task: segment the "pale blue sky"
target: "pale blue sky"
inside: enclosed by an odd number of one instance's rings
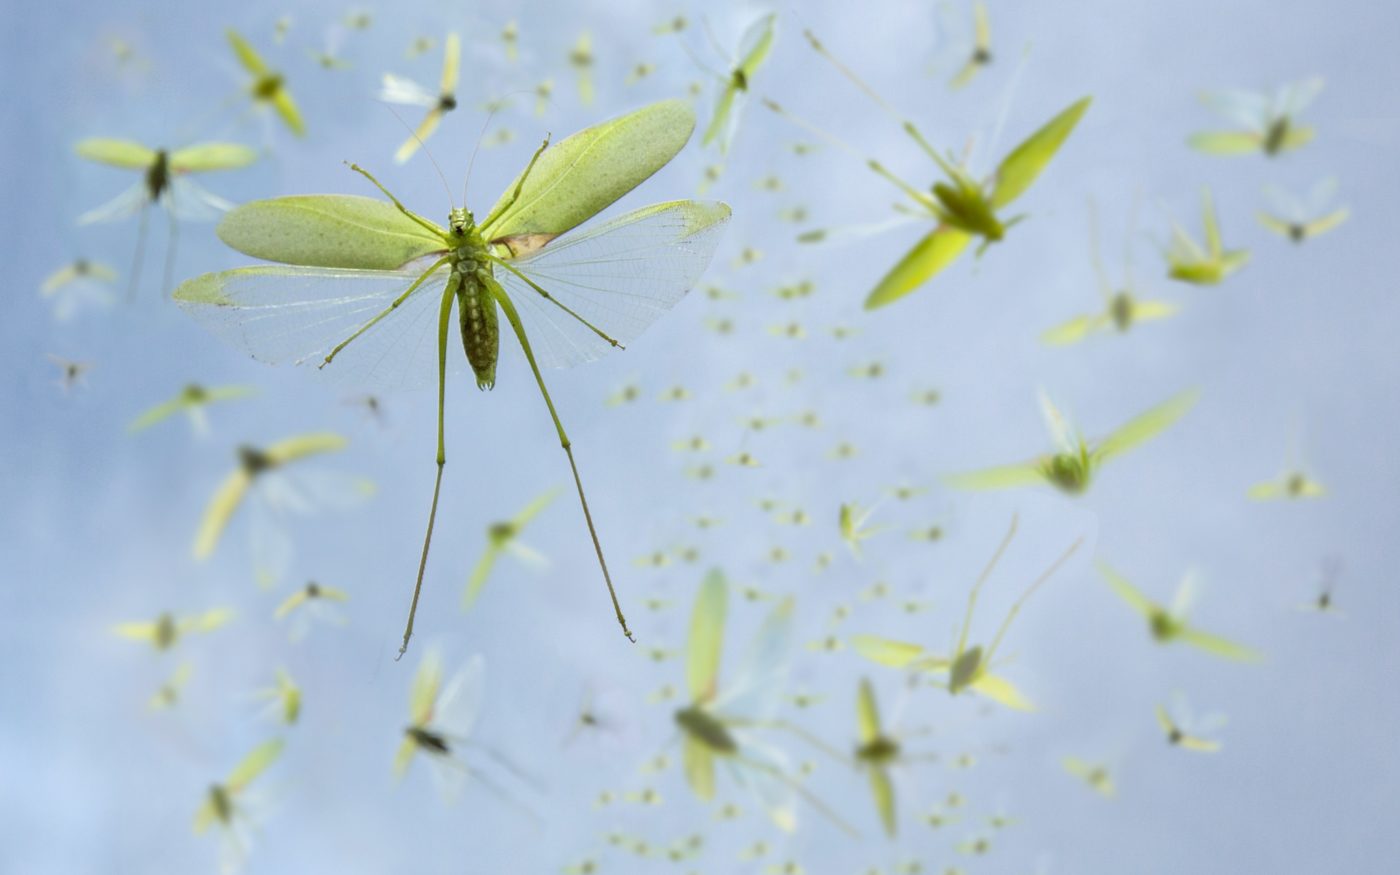
[[[120,192],[132,176],[79,161],[70,147],[83,136],[130,137],[161,145],[224,137],[262,146],[263,126],[243,119],[223,26],[238,26],[286,72],[311,129],[304,142],[272,129],[272,156],[245,171],[207,178],[208,189],[236,201],[305,192],[370,193],[340,162],[361,162],[418,211],[444,219],[449,201],[428,160],[391,163],[404,129],[372,96],[384,70],[435,82],[440,52],[405,61],[413,37],[459,29],[465,42],[461,105],[429,143],[457,200],[486,99],[555,77],[555,105],[536,119],[528,95],[495,119],[517,138],[477,155],[468,203],[491,203],[548,130],[557,137],[703,79],[676,41],[649,33],[681,4],[521,3],[522,63],[506,65],[495,41],[505,13],[443,2],[376,8],[372,29],[343,38],[350,71],[325,72],[306,56],[345,10],[339,3],[305,4],[284,46],[270,45],[281,5],[257,0],[227,10],[68,1],[8,8],[0,49],[6,199],[0,223],[13,279],[0,332],[4,588],[0,588],[0,836],[5,872],[213,870],[216,844],[187,828],[204,788],[272,730],[248,696],[284,664],[305,686],[305,714],[266,785],[271,803],[248,872],[550,872],[602,848],[614,828],[663,844],[700,829],[710,838],[696,872],[756,872],[791,856],[813,873],[857,873],[911,859],[978,872],[1383,872],[1395,857],[1400,710],[1389,679],[1397,662],[1397,378],[1394,210],[1400,129],[1392,39],[1400,20],[1391,4],[993,3],[998,62],[963,93],[947,92],[932,2],[812,3],[780,10],[778,47],[754,88],[843,135],[922,185],[932,170],[894,124],[806,48],[799,31],[809,26],[938,143],[958,148],[999,114],[1021,47],[1030,46],[998,151],[1084,93],[1096,98],[1082,125],[1021,204],[1030,218],[977,263],[967,258],[906,301],[872,315],[859,309],[868,287],[917,237],[911,227],[852,243],[799,248],[777,211],[800,203],[823,225],[881,220],[895,193],[839,150],[792,155],[800,130],[750,105],[715,196],[732,203],[735,218],[708,277],[742,296],[719,304],[694,293],[623,354],[550,377],[639,646],[627,645],[614,626],[578,509],[567,491],[528,535],[554,563],[544,574],[504,561],[471,615],[456,603],[486,526],[569,475],[536,391],[510,357],[490,395],[461,380],[449,387],[449,464],[416,639],[407,660],[393,662],[432,483],[432,393],[387,397],[384,428],[307,373],[261,366],[216,343],[159,294],[166,227],[155,216],[138,301],[58,325],[36,291],[47,273],[79,253],[127,269],[136,223],[76,228],[74,217]],[[1009,673],[1042,707],[1035,716],[996,711],[928,689],[908,697],[901,725],[936,730],[909,747],[980,756],[975,769],[923,766],[901,776],[901,837],[881,837],[864,779],[780,738],[795,758],[819,763],[812,788],[866,834],[851,842],[804,808],[800,830],[763,862],[737,864],[738,849],[780,836],[758,816],[720,825],[689,793],[676,769],[650,779],[635,770],[675,741],[669,709],[644,697],[683,674],[679,662],[652,663],[643,648],[682,646],[690,601],[706,565],[722,565],[736,582],[798,595],[800,642],[819,638],[836,603],[859,606],[841,630],[948,641],[967,589],[1015,510],[1023,532],[987,588],[975,629],[987,637],[1022,586],[1080,533],[1090,545],[1028,605],[1008,638]],[[320,429],[344,431],[352,445],[323,466],[376,479],[380,494],[359,510],[296,521],[293,577],[273,594],[255,590],[241,518],[208,564],[187,558],[199,513],[240,444]],[[937,488],[908,505],[884,504],[874,521],[891,524],[856,564],[835,537],[840,501],[874,502],[884,487],[1025,457],[1046,448],[1035,392],[1044,387],[1093,435],[1191,385],[1204,390],[1200,405],[1165,437],[1118,461],[1078,500],[1032,490],[974,497]],[[435,642],[454,664],[479,651],[490,666],[481,735],[545,782],[544,792],[512,784],[544,822],[536,825],[477,789],[445,807],[420,764],[400,786],[389,771],[416,660]],[[1214,122],[1193,96],[1204,87],[1269,87],[1322,74],[1315,144],[1281,160],[1209,158],[1186,149],[1185,136]],[[1118,277],[1133,197],[1142,197],[1135,274],[1151,293],[1183,304],[1177,319],[1063,350],[1040,346],[1038,333],[1096,303],[1085,200],[1098,201],[1110,274]],[[1089,566],[1099,556],[1163,599],[1189,568],[1201,575],[1200,623],[1267,652],[1260,667],[1155,646]],[[146,714],[144,700],[178,664],[108,635],[112,622],[234,604],[241,621],[181,649],[196,671],[176,714]],[[1253,250],[1249,267],[1215,289],[1168,283],[1157,250],[1171,213],[1195,229],[1200,186],[1215,188],[1227,242]],[[852,744],[856,679],[867,674],[893,709],[900,678],[845,654],[797,649],[793,682],[828,699],[800,720],[833,745]],[[1294,248],[1254,223],[1265,182],[1300,190],[1334,174],[1353,218],[1334,234]],[[213,436],[199,441],[178,420],[129,438],[126,422],[188,381],[256,383],[258,398],[211,411]],[[350,590],[349,623],[292,646],[270,616],[278,600],[308,576]],[[1167,747],[1151,714],[1175,689],[1228,718],[1221,755],[1200,756]],[[1299,427],[1305,461],[1332,493],[1317,503],[1250,504],[1245,488],[1278,473]],[[561,746],[586,684],[623,703],[628,731],[610,744]],[[714,156],[696,143],[626,201],[633,205],[688,196]],[[176,279],[247,262],[198,224],[181,230]],[[1116,764],[1121,798],[1107,803],[1064,776],[1056,762],[1067,753]],[[594,31],[599,102],[581,108],[564,57],[582,27]],[[1338,619],[1301,613],[1329,553],[1343,557]],[[987,857],[967,861],[951,850],[997,812],[1016,817]],[[670,444],[700,432],[721,474],[698,484]],[[935,605],[915,617],[855,596],[877,580]],[[774,525],[753,506],[765,495],[803,506],[816,522],[802,531]],[[821,432],[786,425],[745,437],[740,417],[820,411]],[[598,790],[659,789],[662,807],[594,810]],[[86,388],[64,395],[45,354],[92,361]],[[935,833],[918,817],[956,790],[969,800],[960,822]],[[732,44],[761,6],[709,9],[719,40]],[[103,48],[110,35],[131,40],[150,70],[118,73]],[[634,557],[693,544],[703,563],[643,570]],[[729,667],[762,613],[735,598]],[[609,851],[605,872],[690,871]],[[794,305],[768,292],[806,276],[818,293]],[[937,547],[906,540],[906,530],[939,521],[949,534]],[[603,399],[636,378],[645,400],[613,409]],[[887,373],[878,382],[850,378],[848,368],[878,359]],[[789,343],[768,331],[795,318],[812,336]],[[621,84],[640,59],[659,66],[641,86]],[[755,470],[721,463],[742,448],[765,463]],[[944,394],[931,410],[907,400],[925,385]],[[678,382],[696,397],[673,405],[655,399]],[[746,244],[767,256],[742,270],[730,264]],[[744,369],[761,381],[746,393],[723,388]],[[851,462],[825,458],[841,439],[861,450]],[[727,315],[740,329],[724,339],[703,326]],[[699,513],[727,521],[706,534],[688,522]],[[787,188],[774,196],[753,183],[773,172]],[[690,32],[695,53],[722,64],[700,33]],[[777,567],[762,558],[777,543],[795,558]],[[837,556],[822,576],[810,571],[818,550]],[[648,596],[672,599],[670,612],[648,613]],[[836,323],[860,330],[850,341],[830,339]]]

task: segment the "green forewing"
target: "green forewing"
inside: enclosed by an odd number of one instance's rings
[[[393,270],[412,260],[445,249],[445,241],[418,224],[389,203],[365,197],[342,195],[290,196],[251,202],[232,209],[219,224],[215,232],[226,244],[250,256],[276,262],[306,266],[376,270]]]
[[[154,150],[137,142],[102,138],[91,138],[80,141],[74,149],[80,157],[117,167],[129,169],[146,169],[154,163],[156,155]]]
[[[1200,395],[1199,390],[1187,390],[1133,419],[1103,440],[1094,451],[1097,459],[1105,459],[1125,451],[1157,435],[1179,419],[1194,406]]]
[[[688,103],[675,99],[657,102],[632,113],[577,132],[545,150],[527,175],[518,199],[506,207],[520,181],[519,176],[507,188],[483,224],[482,233],[489,241],[520,242],[509,247],[517,256],[538,248],[554,238],[588,220],[640,184],[671,160],[688,141],[696,121]]]
[[[257,151],[241,144],[218,142],[208,142],[173,151],[170,155],[169,161],[172,170],[177,173],[202,172],[240,168],[253,163],[257,158]]]
[[[1002,161],[995,173],[995,186],[990,202],[994,208],[1002,207],[1019,196],[1033,183],[1073,130],[1091,103],[1092,97],[1084,97],[1060,113],[1019,145]]]
[[[869,311],[893,302],[912,292],[930,278],[951,264],[967,246],[972,237],[965,232],[944,224],[928,234],[887,273],[867,297],[864,306]]]
[[[702,584],[695,603],[690,627],[686,671],[688,691],[693,701],[704,702],[714,698],[720,658],[727,602],[727,585],[722,572],[712,569]]]

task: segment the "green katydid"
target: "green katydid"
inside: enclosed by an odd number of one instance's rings
[[[1178,308],[1175,304],[1160,300],[1140,299],[1135,294],[1132,266],[1131,234],[1125,247],[1123,288],[1115,291],[1107,276],[1099,250],[1097,211],[1091,200],[1090,205],[1090,239],[1092,259],[1105,309],[1096,314],[1078,316],[1047,331],[1042,336],[1043,342],[1052,345],[1066,345],[1078,342],[1093,332],[1111,329],[1124,334],[1136,323],[1167,318],[1175,314]],[[1130,230],[1135,223],[1129,222]]]
[[[954,695],[970,690],[1010,708],[1029,711],[1035,708],[1009,680],[992,673],[993,661],[999,646],[1014,619],[1030,596],[1066,562],[1082,544],[1083,538],[1078,539],[1028,587],[1012,606],[992,641],[985,649],[980,645],[968,646],[968,638],[978,596],[982,587],[1015,535],[1018,521],[1013,517],[1009,530],[971,589],[962,627],[954,650],[949,654],[932,654],[921,645],[867,635],[856,636],[851,642],[856,651],[869,660],[890,667],[945,674],[947,679],[938,683]]]
[[[1061,765],[1068,774],[1082,781],[1090,788],[1107,798],[1113,798],[1116,794],[1116,786],[1111,771],[1106,764],[1088,761],[1077,757],[1067,756],[1061,760]]]
[[[1222,749],[1223,742],[1212,736],[1226,724],[1226,718],[1222,715],[1214,713],[1198,719],[1193,716],[1190,706],[1184,695],[1178,692],[1173,695],[1170,707],[1159,704],[1155,708],[1155,717],[1169,744],[1183,749],[1201,753],[1215,753]]]
[[[204,801],[196,813],[193,824],[194,833],[203,834],[211,825],[222,829],[224,870],[236,869],[245,856],[249,840],[248,833],[256,824],[246,798],[249,784],[275,763],[283,750],[284,742],[279,738],[274,738],[259,745],[235,766],[224,781],[209,785]]]
[[[1316,99],[1325,84],[1319,76],[1285,86],[1272,95],[1236,90],[1203,93],[1199,98],[1211,110],[1238,125],[1240,129],[1229,131],[1196,133],[1187,140],[1193,148],[1213,155],[1234,156],[1260,152],[1270,157],[1300,148],[1313,140],[1315,132],[1311,126],[1299,124],[1296,117]]]
[[[1273,479],[1255,484],[1248,489],[1247,495],[1251,500],[1262,501],[1288,499],[1292,500],[1321,498],[1327,495],[1326,487],[1310,475],[1300,459],[1299,442],[1299,429],[1295,428],[1288,445],[1284,470]]]
[[[174,150],[148,147],[133,141],[90,137],[79,142],[74,149],[80,157],[109,166],[142,172],[142,179],[112,200],[83,214],[78,220],[79,225],[120,220],[139,212],[139,230],[128,292],[132,296],[139,281],[145,244],[148,208],[153,205],[162,206],[169,219],[169,240],[162,291],[169,289],[174,260],[178,220],[210,220],[232,207],[231,203],[205,190],[187,178],[190,174],[237,169],[253,164],[258,155],[253,149],[239,144],[220,142],[200,143]]]
[[[178,618],[168,611],[162,613],[153,621],[124,622],[113,627],[113,632],[120,637],[148,643],[158,651],[165,651],[174,647],[180,639],[188,635],[216,630],[234,618],[236,612],[227,608],[216,608],[197,615]]]
[[[226,36],[239,62],[254,79],[247,90],[255,106],[268,107],[278,115],[289,130],[297,137],[305,136],[305,124],[299,109],[281,73],[271,69],[248,41],[232,28],[227,28]]]
[[[738,55],[727,73],[719,73],[692,56],[696,63],[712,75],[718,82],[720,88],[713,113],[702,139],[702,146],[717,145],[722,155],[727,153],[732,144],[752,82],[752,78],[767,59],[774,45],[776,13],[769,13],[751,23],[741,38]],[[715,40],[720,55],[725,53]]]
[[[500,34],[507,61],[513,64],[519,60],[519,29],[518,22],[514,19],[507,21]]]
[[[838,526],[841,538],[858,561],[861,557],[861,542],[885,530],[883,526],[867,527],[867,523],[879,506],[879,502],[867,509],[853,502],[844,502],[839,506],[838,519]]]
[[[559,489],[551,489],[534,499],[514,517],[492,523],[487,530],[487,548],[473,570],[463,596],[463,609],[472,607],[486,582],[498,556],[503,552],[509,552],[528,565],[539,567],[547,565],[548,561],[543,555],[519,542],[519,537],[525,526],[558,497]]]
[[[1229,659],[1247,661],[1259,660],[1260,655],[1252,649],[1216,635],[1202,631],[1189,623],[1189,611],[1194,591],[1194,578],[1188,574],[1182,581],[1170,606],[1153,601],[1105,562],[1100,561],[1097,568],[1115,593],[1146,619],[1153,639],[1162,644],[1177,642],[1191,645],[1211,654]]]
[[[914,123],[901,115],[823,45],[810,31],[804,32],[813,49],[899,123],[903,129],[936,164],[947,180],[934,183],[927,192],[896,176],[875,158],[862,159],[872,171],[901,190],[914,204],[905,208],[912,215],[931,218],[937,223],[877,284],[865,301],[867,311],[882,307],[906,296],[953,263],[976,236],[982,240],[977,251],[979,256],[990,245],[1003,239],[1007,230],[1024,218],[1024,214],[1002,219],[998,212],[1021,196],[1036,180],[1078,124],[1093,99],[1085,96],[1060,112],[1009,152],[987,178],[978,181],[956,157],[938,152]],[[847,152],[860,156],[859,152],[837,137],[792,114],[770,99],[764,105]],[[827,232],[815,231],[802,235],[809,240],[823,240]]]
[[[180,701],[184,687],[188,684],[193,672],[193,668],[189,662],[179,664],[172,674],[151,696],[148,700],[148,708],[153,711],[164,710],[175,707]]]
[[[495,386],[502,314],[521,347],[567,457],[618,623],[631,638],[604,560],[567,434],[547,390],[540,368],[568,366],[598,357],[637,335],[684,296],[708,265],[731,209],[719,202],[675,201],[644,207],[590,229],[569,233],[655,173],[686,145],[694,126],[694,114],[682,100],[667,100],[583,130],[550,147],[548,139],[481,222],[466,207],[451,209],[446,229],[407,209],[367,172],[351,164],[391,201],[338,195],[294,196],[250,203],[230,213],[217,230],[224,242],[248,255],[282,263],[209,274],[187,281],[176,291],[176,301],[206,327],[265,362],[309,363],[349,379],[401,386],[436,376],[438,408],[435,486],[402,648],[408,645],[421,589],[446,459],[444,417],[452,309],[458,307],[462,343],[481,390]]]
[[[1043,392],[1040,397],[1042,412],[1055,445],[1053,452],[1041,455],[1026,462],[948,476],[944,480],[951,487],[976,490],[1016,487],[1046,483],[1068,494],[1080,494],[1087,490],[1097,470],[1102,464],[1157,435],[1174,423],[1193,407],[1199,395],[1197,390],[1187,390],[1139,415],[1102,439],[1091,442],[1075,431]]]
[[[290,617],[292,621],[290,635],[294,642],[304,637],[309,630],[314,619],[328,624],[341,625],[347,622],[346,618],[334,605],[343,604],[349,600],[349,594],[341,589],[319,583],[313,580],[297,590],[280,603],[274,612],[274,620],[280,622]]]
[[[1309,191],[1305,200],[1274,186],[1269,186],[1264,189],[1265,198],[1269,201],[1270,210],[1257,212],[1258,221],[1267,229],[1295,243],[1300,243],[1334,229],[1343,223],[1349,216],[1349,209],[1345,206],[1332,209],[1328,208],[1337,191],[1337,181],[1330,177],[1317,182]]]
[[[460,39],[455,31],[447,35],[444,46],[444,60],[437,94],[432,94],[412,80],[392,74],[384,74],[379,99],[391,103],[427,107],[428,111],[416,129],[395,153],[395,162],[404,163],[417,151],[436,130],[444,115],[457,107],[456,89],[458,84],[460,65]]]
[[[595,99],[595,88],[593,74],[595,59],[592,48],[591,33],[586,30],[581,33],[568,57],[570,65],[574,68],[577,78],[580,99],[584,106],[591,106]]]
[[[851,834],[850,828],[784,770],[783,757],[749,737],[748,729],[792,727],[768,719],[781,696],[780,686],[785,677],[794,603],[790,596],[779,602],[761,625],[735,677],[722,691],[718,682],[728,601],[728,585],[722,571],[711,570],[699,587],[690,622],[685,671],[690,703],[675,712],[674,720],[681,731],[685,779],[697,797],[708,802],[715,796],[715,763],[726,763],[742,783],[750,787],[778,826],[788,832],[795,827],[795,817],[782,798],[795,792],[840,828]]]
[[[1209,188],[1203,188],[1202,193],[1202,218],[1204,234],[1204,247],[1174,221],[1171,239],[1163,251],[1168,267],[1168,274],[1170,278],[1197,285],[1216,285],[1245,265],[1251,255],[1246,249],[1224,249],[1217,215]]]
[[[293,677],[283,668],[279,667],[276,672],[274,685],[255,691],[254,698],[267,703],[264,712],[268,717],[273,717],[285,725],[290,726],[296,724],[300,716],[302,703],[302,690]]]
[[[949,82],[949,88],[959,89],[969,84],[979,71],[992,63],[991,32],[988,11],[984,0],[974,0],[972,5],[973,31],[970,49],[967,53],[966,60]]]
[[[197,383],[190,383],[183,387],[177,395],[146,410],[128,425],[128,433],[140,432],[181,412],[185,413],[195,433],[201,436],[207,435],[209,428],[205,408],[211,404],[249,397],[258,391],[253,387],[233,385],[218,387],[207,387]]]
[[[41,295],[46,299],[55,300],[54,315],[60,321],[66,321],[79,311],[88,307],[100,308],[109,305],[113,299],[110,287],[116,282],[118,275],[114,269],[104,264],[80,257],[60,268],[47,276],[41,285]]]
[[[882,725],[873,686],[867,678],[862,678],[858,689],[857,706],[858,744],[854,756],[857,765],[868,773],[876,808],[887,835],[893,837],[897,830],[897,815],[895,790],[890,771],[892,766],[917,760],[931,761],[937,758],[934,754],[910,755],[903,751],[900,739],[892,734]]]

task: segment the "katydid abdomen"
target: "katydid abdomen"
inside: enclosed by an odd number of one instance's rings
[[[490,389],[494,386],[497,362],[499,355],[499,330],[497,304],[488,287],[477,275],[485,268],[480,268],[469,273],[464,273],[456,291],[462,341],[466,355],[475,373],[479,389]]]

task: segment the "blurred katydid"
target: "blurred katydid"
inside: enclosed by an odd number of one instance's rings
[[[932,761],[938,758],[932,754],[910,755],[903,751],[900,739],[891,733],[882,724],[873,686],[867,678],[861,678],[857,696],[858,743],[854,754],[856,765],[868,773],[876,808],[887,835],[893,837],[897,831],[897,816],[895,787],[890,772],[893,766],[917,760]]]
[[[275,719],[287,726],[296,724],[301,713],[302,697],[302,690],[293,677],[283,668],[279,667],[276,672],[274,685],[257,690],[254,694],[254,699],[267,703],[264,712],[265,716]]]
[[[79,142],[74,149],[80,157],[109,166],[142,172],[142,180],[107,203],[83,214],[78,220],[79,225],[120,220],[139,213],[138,237],[128,291],[133,296],[140,277],[146,235],[148,206],[160,205],[169,217],[169,238],[162,293],[169,289],[176,249],[177,220],[208,221],[232,207],[231,203],[205,190],[187,178],[191,174],[243,168],[254,162],[258,154],[252,149],[239,144],[220,142],[200,143],[174,150],[148,147],[133,141],[102,138],[90,138]]]
[[[902,206],[918,218],[932,218],[937,224],[877,284],[864,302],[867,310],[879,308],[910,294],[957,259],[975,236],[982,239],[976,254],[980,255],[988,246],[1003,239],[1006,230],[1024,218],[1024,213],[1002,219],[998,212],[1021,196],[1037,179],[1085,114],[1092,99],[1086,96],[1067,107],[1015,147],[986,179],[976,180],[958,158],[938,152],[914,123],[901,115],[821,43],[810,31],[804,32],[812,48],[901,125],[903,129],[934,162],[947,180],[934,183],[927,192],[898,177],[876,159],[862,157],[860,152],[841,139],[792,114],[771,100],[764,100],[766,106],[845,151],[858,155],[874,173],[901,190],[914,204]],[[803,235],[810,240],[823,239],[827,232],[815,231]]]
[[[127,429],[129,433],[140,432],[182,411],[186,415],[194,432],[201,436],[207,435],[209,428],[205,409],[209,404],[249,397],[258,391],[253,387],[232,385],[219,387],[207,387],[197,383],[190,383],[183,387],[176,396],[145,411],[129,424]]]
[[[1155,708],[1155,717],[1169,744],[1191,751],[1203,753],[1215,753],[1222,749],[1224,743],[1212,736],[1226,724],[1226,718],[1221,714],[1212,714],[1198,720],[1193,716],[1189,703],[1180,692],[1173,695],[1170,707],[1158,704]]]
[[[303,638],[310,629],[313,620],[335,625],[343,625],[348,621],[344,615],[335,605],[343,604],[349,600],[349,594],[341,589],[321,584],[313,580],[309,582],[282,601],[274,611],[274,619],[279,622],[291,617],[290,638],[295,642]]]
[[[1135,283],[1132,273],[1131,229],[1136,223],[1130,222],[1124,258],[1124,283],[1120,290],[1115,291],[1107,276],[1100,253],[1097,211],[1091,200],[1090,205],[1090,240],[1093,264],[1105,309],[1098,314],[1078,316],[1042,334],[1042,341],[1051,345],[1066,345],[1078,342],[1093,332],[1111,329],[1124,334],[1136,323],[1162,319],[1174,315],[1178,309],[1176,305],[1165,301],[1140,299],[1134,295]]]
[[[1258,221],[1267,229],[1295,243],[1299,243],[1335,229],[1349,217],[1349,209],[1345,207],[1328,209],[1337,192],[1337,180],[1329,177],[1318,182],[1310,189],[1306,198],[1302,199],[1275,186],[1269,186],[1264,189],[1264,195],[1269,204],[1269,210],[1257,212]]]
[[[236,765],[223,782],[211,784],[206,793],[205,800],[194,816],[193,830],[197,834],[203,834],[211,826],[218,826],[222,831],[224,842],[224,870],[237,869],[247,851],[250,830],[255,825],[246,798],[249,784],[275,763],[283,750],[284,742],[279,738],[274,738],[258,746]]]
[[[460,40],[456,32],[450,32],[444,42],[444,61],[439,83],[438,94],[434,95],[412,80],[392,74],[385,74],[379,97],[385,102],[428,107],[428,112],[418,126],[395,153],[395,162],[405,163],[436,130],[444,115],[457,107],[456,91],[460,67]]]
[[[1235,156],[1259,152],[1271,157],[1300,148],[1313,140],[1315,132],[1311,126],[1300,124],[1296,117],[1313,102],[1325,84],[1319,76],[1282,87],[1272,94],[1233,90],[1202,93],[1200,99],[1210,110],[1239,126],[1236,130],[1198,133],[1191,136],[1188,141],[1193,148],[1214,155]]]
[[[1299,429],[1295,428],[1288,444],[1284,470],[1272,480],[1257,483],[1248,489],[1247,495],[1251,500],[1261,501],[1287,499],[1293,500],[1322,498],[1327,495],[1326,487],[1310,475],[1300,459],[1299,442]]]
[[[619,625],[631,637],[606,566],[567,435],[543,380],[541,367],[565,367],[596,358],[632,339],[684,296],[708,265],[731,210],[724,203],[681,200],[644,207],[590,229],[568,234],[661,169],[685,145],[695,125],[692,110],[681,100],[667,100],[583,130],[550,147],[548,139],[481,222],[465,207],[450,210],[446,229],[407,209],[366,171],[351,165],[391,201],[339,195],[294,196],[250,203],[232,212],[217,229],[224,242],[248,255],[282,263],[208,274],[183,283],[175,300],[206,327],[265,362],[308,363],[354,381],[400,387],[436,378],[438,393],[436,479],[402,650],[407,649],[423,581],[446,459],[444,416],[452,309],[456,303],[463,346],[480,390],[494,387],[500,347],[500,316],[509,324],[540,391],[570,465],[589,532]]]
[[[595,59],[592,48],[591,33],[586,30],[581,33],[567,59],[576,72],[580,99],[584,106],[591,106],[595,99],[595,90],[593,74]]]
[[[1199,394],[1197,390],[1188,390],[1139,415],[1102,439],[1090,442],[1072,427],[1044,393],[1040,397],[1042,412],[1055,446],[1054,451],[1022,463],[949,476],[944,479],[949,486],[975,490],[1018,487],[1046,483],[1068,494],[1080,494],[1087,490],[1097,470],[1103,463],[1156,436],[1179,419],[1194,406]]]
[[[694,61],[717,80],[720,88],[713,113],[702,139],[702,146],[717,144],[721,154],[727,153],[733,141],[750,87],[752,78],[770,55],[774,43],[776,14],[768,13],[750,24],[741,38],[738,54],[727,73],[719,73],[692,56]],[[723,49],[714,40],[716,49],[723,55]]]
[[[169,679],[164,682],[148,700],[148,708],[153,711],[169,709],[175,707],[179,702],[184,689],[191,677],[193,672],[191,664],[186,662],[179,665],[172,674]]]
[[[512,19],[507,22],[501,31],[500,36],[507,61],[513,64],[519,60],[519,31],[518,22]]]
[[[951,653],[932,653],[920,645],[867,635],[857,636],[851,641],[853,646],[863,657],[880,664],[913,671],[946,674],[948,679],[940,682],[953,696],[968,689],[1010,708],[1029,711],[1035,708],[1011,682],[991,671],[998,648],[1011,624],[1028,598],[1067,561],[1083,543],[1083,536],[1078,539],[1028,587],[1012,606],[992,641],[985,649],[981,645],[967,646],[970,628],[980,590],[1014,537],[1017,527],[1017,518],[1013,517],[1009,530],[970,591],[965,616],[956,646]]]
[[[1116,786],[1111,771],[1106,764],[1088,761],[1080,758],[1069,756],[1061,759],[1061,765],[1068,774],[1082,781],[1092,789],[1107,798],[1113,798],[1116,794]]]
[[[165,651],[174,647],[180,639],[188,635],[216,630],[234,618],[234,610],[226,608],[216,608],[200,614],[177,618],[170,612],[163,612],[153,621],[126,622],[113,626],[113,632],[121,638],[148,643],[158,651]]]
[[[54,316],[60,321],[67,320],[80,310],[90,306],[95,308],[108,306],[113,299],[110,286],[117,281],[117,272],[107,265],[84,258],[78,258],[47,276],[41,285],[41,295],[46,299],[54,300]]]
[[[305,136],[305,125],[299,109],[288,88],[282,74],[270,68],[258,52],[234,29],[230,28],[226,30],[227,38],[239,62],[252,77],[252,81],[247,90],[255,106],[269,108],[279,116],[287,128],[297,137]]]
[[[835,825],[852,835],[852,829],[785,771],[781,753],[763,746],[749,736],[748,729],[791,727],[769,719],[781,696],[781,684],[785,678],[794,606],[791,596],[778,603],[760,627],[733,680],[721,691],[718,680],[728,602],[728,585],[722,571],[712,569],[699,588],[690,622],[685,672],[690,703],[674,713],[674,719],[682,735],[684,772],[694,795],[707,802],[714,798],[716,761],[729,765],[737,780],[750,788],[780,828],[789,831],[795,827],[795,817],[781,798],[793,793],[801,796]]]
[[[1146,620],[1153,639],[1161,644],[1179,642],[1190,645],[1211,654],[1232,660],[1253,661],[1261,658],[1259,653],[1245,646],[1199,629],[1189,623],[1189,612],[1195,589],[1193,576],[1188,575],[1182,580],[1170,606],[1153,601],[1105,562],[1099,561],[1096,566],[1113,591]]]
[[[473,605],[487,580],[498,556],[503,552],[509,552],[522,562],[537,568],[548,565],[548,559],[538,552],[520,543],[519,537],[525,526],[558,497],[559,489],[551,489],[533,500],[513,518],[492,523],[487,530],[487,548],[473,570],[463,596],[463,606],[465,610]]]
[[[993,58],[991,47],[991,32],[988,11],[984,0],[974,0],[972,5],[973,29],[971,48],[964,63],[949,82],[949,88],[959,89],[970,83],[980,70],[990,65]]]
[[[879,506],[879,502],[867,509],[853,502],[844,502],[839,506],[838,519],[838,526],[841,538],[858,561],[861,557],[861,542],[883,531],[885,526],[867,527],[867,523]]]
[[[1170,278],[1197,285],[1216,285],[1248,263],[1250,252],[1244,249],[1226,250],[1222,241],[1217,214],[1208,187],[1202,190],[1202,214],[1204,245],[1199,243],[1174,221],[1170,241],[1164,249],[1164,256],[1168,264],[1168,274]]]

